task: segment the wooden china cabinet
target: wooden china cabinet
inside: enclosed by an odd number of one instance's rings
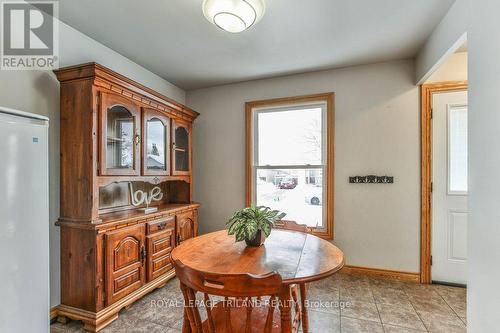
[[[83,321],[85,330],[96,332],[117,318],[118,312],[151,291],[164,285],[175,274],[170,257],[171,250],[183,241],[197,235],[198,224],[197,220],[199,204],[192,202],[192,123],[199,113],[96,63],[89,63],[60,69],[55,72],[60,83],[61,141],[61,187],[60,218],[57,223],[61,232],[61,305],[57,307],[58,320],[64,323],[67,318]],[[132,193],[140,189],[149,194],[154,187],[161,188],[162,198],[149,206],[157,206],[157,211],[146,215],[141,209],[145,206],[134,206]]]

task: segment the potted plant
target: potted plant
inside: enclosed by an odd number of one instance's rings
[[[235,235],[237,242],[244,240],[248,246],[259,246],[263,244],[266,237],[268,237],[275,222],[281,220],[286,214],[276,210],[272,210],[269,207],[252,205],[237,212],[233,215],[227,223],[228,235]]]

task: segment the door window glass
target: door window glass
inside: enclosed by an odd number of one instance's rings
[[[468,125],[467,106],[450,106],[448,116],[448,179],[448,192],[451,194],[465,194],[468,190],[468,130],[467,132]]]

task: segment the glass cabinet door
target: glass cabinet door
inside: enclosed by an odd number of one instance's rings
[[[190,133],[191,129],[188,123],[186,123],[179,121],[175,120],[172,122],[173,132],[172,134],[173,138],[173,175],[186,175],[190,174],[190,143],[191,137]]]
[[[169,143],[170,129],[170,119],[153,110],[148,109],[144,109],[144,126],[143,131],[145,139],[143,149],[143,171],[144,175],[170,175],[170,165],[169,161],[170,151]]]
[[[101,128],[102,138],[100,174],[105,175],[139,175],[140,143],[140,113],[135,105],[120,96],[102,93],[101,116]]]

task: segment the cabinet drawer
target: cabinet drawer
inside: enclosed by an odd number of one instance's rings
[[[147,259],[148,263],[147,272],[147,280],[150,281],[155,279],[172,269],[172,265],[170,255],[175,243],[175,230],[172,228],[147,236],[147,244],[148,248]]]
[[[175,243],[174,233],[174,229],[169,229],[162,232],[153,235],[147,236],[148,248],[148,256],[152,256],[172,251]]]
[[[167,230],[168,229],[175,229],[175,218],[174,216],[170,216],[168,217],[156,220],[150,221],[147,224],[147,234],[151,234]]]
[[[152,260],[152,269],[153,279],[165,273],[171,269],[172,268],[172,264],[170,254],[170,252],[162,257],[157,258]]]

